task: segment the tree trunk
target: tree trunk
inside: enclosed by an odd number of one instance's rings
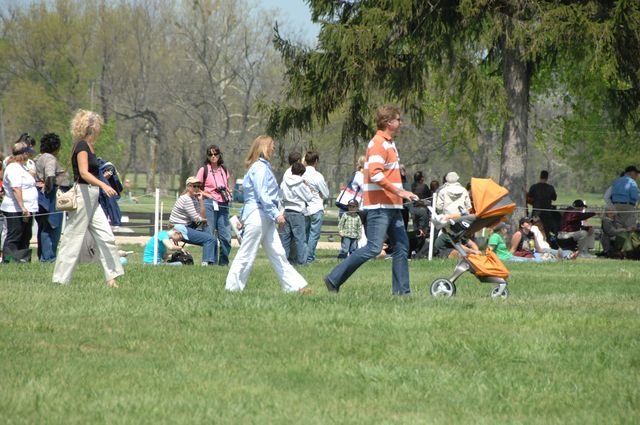
[[[503,76],[507,99],[507,108],[510,114],[503,128],[500,183],[508,189],[512,198],[518,207],[526,208],[525,193],[526,189],[526,177],[528,154],[527,143],[530,76],[529,64],[522,59],[522,49],[518,44],[511,46],[505,43],[503,50]],[[515,216],[522,215],[516,212]]]
[[[468,144],[464,144],[467,152],[472,162],[473,170],[472,175],[481,178],[490,178],[497,182],[499,180],[500,172],[499,145],[500,141],[498,133],[498,129],[486,129],[481,126],[476,124],[476,144],[475,148]],[[482,123],[482,116],[477,121]]]

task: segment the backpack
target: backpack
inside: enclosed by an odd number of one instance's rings
[[[194,263],[193,257],[189,254],[185,252],[181,251],[176,251],[171,255],[167,261],[168,262],[180,262],[185,265],[193,265]]]

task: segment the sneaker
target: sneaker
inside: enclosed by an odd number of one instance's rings
[[[328,276],[325,276],[323,279],[328,291],[333,293],[337,293],[339,292],[339,288],[333,285],[328,278]]]

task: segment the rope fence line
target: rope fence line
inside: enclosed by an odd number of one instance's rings
[[[51,215],[55,214],[64,213],[64,211],[53,211],[55,212],[37,213],[32,213],[27,217],[38,217]],[[565,212],[578,211],[574,209],[572,210],[566,209],[535,209],[536,212],[546,211],[551,212]],[[600,213],[604,212],[608,207],[595,207],[588,210],[588,211]],[[640,208],[632,211],[616,211],[616,214],[637,214],[640,210]],[[7,219],[21,219],[25,216],[12,216],[14,217],[5,216],[0,213],[0,217],[4,217]],[[150,225],[127,225],[121,227],[129,227],[133,228],[138,227],[147,227]],[[529,208],[521,207],[515,207],[516,210],[528,212]],[[124,211],[121,215],[126,216],[127,212],[128,211]],[[227,206],[221,206],[221,208],[230,208]],[[153,214],[153,212],[149,212],[149,214]]]
[[[544,211],[545,212],[569,212],[580,211],[576,209],[548,209],[534,208],[535,212],[540,212]],[[602,213],[610,208],[613,209],[613,205],[608,205],[603,207],[597,207],[587,208],[586,212],[591,212]],[[619,211],[615,210],[616,214],[635,214],[640,211],[639,209],[636,209],[632,211]],[[530,208],[516,206],[515,209],[520,210],[528,211]]]

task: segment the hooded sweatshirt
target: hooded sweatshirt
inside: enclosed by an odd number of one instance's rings
[[[470,198],[467,190],[458,182],[451,183],[447,182],[441,187],[437,193],[436,210],[439,213],[447,215],[452,214],[460,214],[460,207],[467,211],[472,207]]]
[[[313,197],[311,190],[303,180],[302,176],[291,174],[285,174],[285,175],[281,184],[282,196],[282,203],[285,210],[290,211],[294,211],[304,213],[308,203],[312,201]]]

